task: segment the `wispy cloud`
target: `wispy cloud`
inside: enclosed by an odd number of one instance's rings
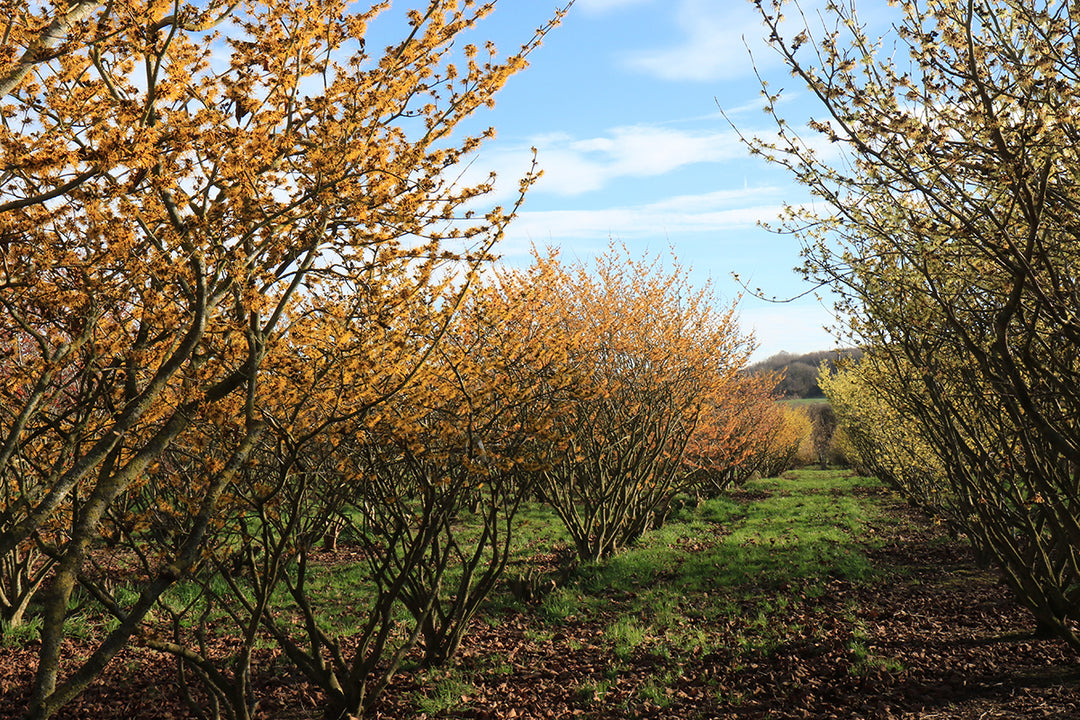
[[[465,184],[479,182],[492,170],[499,176],[495,192],[484,201],[505,202],[517,193],[517,181],[528,171],[532,158],[531,146],[537,149],[538,167],[544,172],[531,193],[569,198],[600,191],[621,178],[649,178],[660,177],[693,165],[716,164],[718,176],[731,176],[732,168],[728,163],[745,161],[749,154],[735,131],[687,131],[659,125],[639,125],[613,128],[602,135],[586,138],[577,138],[565,133],[554,133],[528,138],[526,143],[489,148],[478,154],[462,175],[460,182]],[[808,130],[803,137],[804,143],[815,151],[821,161],[835,161],[842,157],[842,147]],[[776,131],[756,131],[747,129],[747,136],[775,142],[777,137]]]
[[[750,77],[756,65],[759,70],[771,69],[782,63],[779,55],[767,46],[767,33],[758,10],[749,3],[724,0],[668,0],[675,5],[674,22],[681,36],[668,46],[629,52],[622,57],[625,65],[664,80],[710,82]],[[803,28],[809,27],[813,35],[819,37],[835,24],[835,15],[826,11],[824,0],[806,0],[796,5],[792,4],[781,23],[781,35],[791,38]],[[865,8],[860,4],[858,19],[871,34],[888,33],[891,23],[897,20],[898,10],[887,8],[885,3],[867,3]],[[604,4],[605,0],[596,0],[597,4]],[[615,4],[618,0],[606,0]]]
[[[550,134],[529,138],[526,144],[495,148],[481,152],[463,176],[463,182],[478,181],[493,169],[500,179],[496,193],[502,199],[509,197],[516,190],[516,181],[527,171],[532,158],[529,145],[537,148],[538,163],[544,174],[534,189],[535,193],[571,197],[600,190],[615,180],[626,177],[645,178],[662,176],[689,165],[726,162],[746,158],[746,152],[735,133],[729,130],[720,132],[694,132],[659,126],[628,126],[611,129],[601,136],[577,138],[567,134]]]
[[[699,163],[719,162],[745,156],[745,151],[732,132],[693,133],[654,126],[634,126],[613,129],[610,136],[576,143],[570,148],[594,159],[603,172],[616,176],[628,176],[645,177],[665,174],[682,166]]]
[[[526,254],[531,245],[561,244],[565,240],[603,245],[610,237],[622,240],[657,239],[687,233],[719,232],[754,227],[759,221],[775,219],[781,209],[781,189],[774,187],[756,187],[743,189],[674,197],[639,206],[622,206],[591,210],[524,211],[512,223],[500,252],[509,256]]]
[[[677,42],[667,47],[647,49],[625,55],[623,59],[627,66],[666,80],[693,81],[714,81],[744,77],[753,70],[746,47],[751,47],[759,61],[771,60],[763,50],[761,39],[764,31],[759,14],[749,3],[708,0],[680,0],[675,13],[675,21],[682,36]]]

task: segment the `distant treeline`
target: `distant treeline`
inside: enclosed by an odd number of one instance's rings
[[[783,378],[776,389],[784,398],[815,398],[824,397],[824,393],[819,386],[817,380],[820,365],[823,361],[829,364],[830,369],[834,368],[837,359],[851,357],[858,359],[862,354],[861,350],[854,348],[817,351],[799,355],[786,352],[781,352],[747,367],[746,372],[750,374],[765,372],[783,371]]]

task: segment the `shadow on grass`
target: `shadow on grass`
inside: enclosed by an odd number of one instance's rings
[[[846,478],[835,472],[804,471],[791,480],[771,479],[750,484],[738,494],[756,498],[748,503],[735,503],[729,496],[708,500],[692,512],[683,512],[667,525],[645,536],[639,543],[601,564],[583,569],[581,582],[587,591],[611,594],[633,594],[665,584],[682,592],[738,591],[741,586],[752,586],[753,591],[837,579],[862,582],[873,575],[865,549],[870,539],[865,530],[873,511],[855,496],[832,493],[835,488],[876,482],[863,478]]]

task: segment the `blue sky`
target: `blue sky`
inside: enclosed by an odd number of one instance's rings
[[[476,120],[497,127],[498,136],[479,153],[474,166],[477,171],[497,170],[501,181],[498,192],[509,200],[536,147],[545,175],[534,188],[500,248],[505,263],[527,265],[531,245],[561,247],[564,258],[586,260],[603,251],[611,240],[626,244],[635,255],[673,252],[692,269],[695,283],[710,283],[722,301],[729,302],[741,291],[731,272],[769,296],[795,296],[810,289],[792,270],[800,261],[797,241],[756,227],[757,221],[773,219],[784,202],[804,203],[809,197],[780,170],[750,157],[719,110],[720,106],[746,134],[775,130],[761,108],[760,90],[746,44],[774,89],[786,84],[785,101],[797,112],[802,89],[761,42],[762,26],[751,3],[740,0],[578,0],[563,23],[549,35],[525,72],[511,79],[492,109]],[[745,295],[740,305],[741,326],[757,335],[757,360],[782,350],[800,352],[831,348],[836,343],[822,327],[834,323],[829,303],[810,296],[790,304],[771,304]],[[496,11],[479,30],[506,51],[518,46],[555,8],[546,0],[500,0]]]

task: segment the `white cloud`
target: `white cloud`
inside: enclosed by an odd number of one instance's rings
[[[766,42],[767,31],[759,11],[749,3],[724,0],[668,0],[675,6],[674,22],[681,36],[668,46],[637,50],[624,54],[623,61],[628,66],[664,80],[706,82],[728,80],[752,76],[755,66],[760,70],[772,69],[781,63],[781,58]],[[806,26],[820,36],[823,20],[828,27],[833,16],[823,11],[825,3],[820,0],[806,0],[801,3],[801,13],[794,5],[789,7],[781,24],[781,33],[790,38]],[[859,18],[872,33],[887,32],[895,13],[883,7],[872,6],[865,9],[860,6]]]
[[[747,2],[717,2],[713,0],[681,0],[675,14],[675,20],[683,36],[674,44],[669,47],[639,51],[625,56],[624,61],[629,66],[665,80],[714,81],[746,76],[751,73],[752,67],[747,51],[747,44],[754,50],[757,62],[772,61],[768,54],[761,52],[764,29],[758,12]]]
[[[464,185],[485,179],[489,171],[496,171],[498,178],[496,191],[483,202],[507,202],[516,196],[518,180],[528,171],[533,156],[528,146],[536,147],[538,166],[544,174],[530,192],[536,195],[551,195],[567,198],[603,190],[613,182],[622,178],[649,178],[660,177],[692,165],[714,164],[718,178],[730,174],[732,169],[723,167],[725,163],[746,161],[748,153],[735,131],[709,132],[694,132],[653,125],[616,127],[597,137],[578,139],[564,133],[552,133],[534,137],[526,144],[505,147],[490,146],[474,157],[460,180]],[[841,159],[843,147],[807,130],[803,137],[804,142],[816,152],[820,161],[832,162]],[[776,142],[776,132],[747,132],[748,136]]]
[[[549,134],[532,138],[529,144],[537,148],[538,164],[545,174],[531,192],[568,197],[577,196],[602,189],[614,180],[625,177],[645,178],[661,176],[686,166],[701,163],[721,163],[745,158],[747,152],[733,132],[691,132],[656,126],[630,126],[615,128],[600,137],[576,139],[564,134]],[[532,155],[526,146],[492,148],[480,152],[462,178],[464,182],[480,181],[491,169],[500,177],[496,196],[505,201],[516,191],[517,181],[528,169]]]
[[[762,199],[779,198],[782,189],[772,187],[757,187],[740,190],[720,191],[706,194],[674,197],[646,205],[615,207],[589,210],[523,211],[511,225],[502,252],[511,255],[526,251],[530,244],[543,245],[568,239],[605,242],[611,237],[622,239],[649,238],[658,239],[670,235],[694,232],[713,232],[754,227],[759,221],[774,219],[781,209],[781,203],[762,204]]]
[[[610,170],[616,175],[649,176],[662,175],[684,165],[706,162],[717,162],[744,157],[746,152],[732,132],[693,134],[671,129],[641,126],[614,129],[607,155],[611,159]]]

